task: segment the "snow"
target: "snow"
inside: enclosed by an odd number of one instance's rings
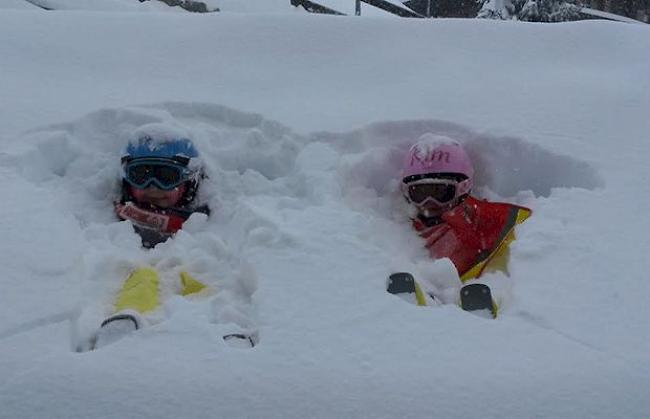
[[[0,9],[36,9],[36,6],[32,5],[32,4],[27,2],[24,0],[4,0],[4,1],[0,3]]]
[[[136,147],[140,144],[141,139],[147,138],[147,148],[152,151],[160,148],[162,144],[168,143],[176,140],[189,138],[190,135],[188,130],[180,126],[164,123],[149,123],[136,128],[133,133],[129,135],[129,144],[130,144]]]
[[[650,249],[647,215],[650,169],[648,165],[650,33],[648,26],[594,21],[551,25],[475,20],[424,20],[316,16],[278,8],[277,14],[220,13],[216,14],[3,10],[0,17],[0,181],[0,228],[5,238],[0,244],[0,418],[353,417],[439,417],[634,418],[647,416],[650,342],[647,274],[643,260]],[[409,271],[431,281],[450,301],[457,289],[448,261],[432,261],[408,223],[398,188],[399,164],[410,145],[427,132],[464,143],[476,167],[477,194],[531,207],[535,214],[520,227],[511,249],[510,278],[495,273],[485,278],[501,297],[502,316],[492,321],[462,311],[453,304],[421,309],[384,292],[386,276],[393,271]],[[118,191],[120,153],[135,131],[149,125],[177,128],[195,141],[209,174],[199,197],[213,208],[210,217],[194,215],[175,238],[147,252],[128,223],[114,221],[111,204]],[[73,350],[106,316],[116,290],[132,269],[150,265],[160,272],[165,304],[150,319],[152,325],[100,350],[80,354]],[[186,271],[210,286],[211,295],[184,298],[177,295],[179,272]],[[259,332],[260,343],[253,349],[231,348],[220,336],[240,330]]]
[[[438,135],[428,132],[419,137],[411,148],[414,152],[416,157],[421,160],[423,160],[432,154],[436,148],[449,145],[460,145],[457,140],[442,135]]]
[[[3,0],[0,9],[5,8],[29,8],[44,7],[50,11],[57,10],[64,10],[68,11],[72,10],[95,11],[118,11],[122,12],[127,11],[140,11],[179,12],[184,11],[178,7],[171,7],[159,1],[146,1],[141,3],[137,0]]]

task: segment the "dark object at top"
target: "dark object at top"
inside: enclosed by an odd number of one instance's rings
[[[409,0],[402,2],[405,6],[423,16],[428,17],[468,18],[472,18],[476,17],[482,5],[475,0]]]
[[[190,12],[205,13],[216,12],[220,10],[217,8],[210,10],[204,2],[193,0],[158,0],[172,7],[178,6]],[[150,0],[140,0],[141,3]]]
[[[420,18],[424,16],[406,7],[399,6],[386,0],[359,0],[365,3],[378,8],[395,15],[402,17],[413,17]],[[301,6],[309,12],[321,14],[344,15],[346,14],[320,4],[311,0],[291,0],[291,4],[294,6]]]
[[[335,10],[319,4],[308,0],[291,0],[291,5],[296,7],[301,6],[307,11],[311,13],[320,14],[342,15],[345,16],[345,14]]]

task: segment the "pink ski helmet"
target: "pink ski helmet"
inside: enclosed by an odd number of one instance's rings
[[[468,180],[462,184],[465,193],[469,193],[473,183],[474,169],[468,155],[458,142],[448,137],[427,133],[420,137],[405,156],[402,174],[403,183],[407,184],[417,180],[454,175],[462,175]]]

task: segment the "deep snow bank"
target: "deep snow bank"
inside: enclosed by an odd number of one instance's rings
[[[571,247],[553,225],[558,204],[550,204],[569,187],[586,198],[602,196],[602,178],[592,166],[572,156],[557,154],[522,139],[481,135],[461,126],[439,121],[384,122],[347,133],[302,136],[275,122],[217,105],[173,103],[97,111],[75,122],[44,127],[28,134],[1,160],[22,210],[7,214],[25,233],[15,235],[3,253],[15,262],[3,265],[3,279],[22,278],[11,294],[4,295],[2,400],[12,417],[33,416],[34,409],[48,405],[48,417],[107,416],[102,404],[77,402],[105,393],[112,413],[134,417],[175,416],[183,412],[195,417],[207,414],[266,417],[345,415],[400,416],[406,411],[418,417],[440,411],[463,416],[474,410],[453,393],[469,385],[475,400],[515,403],[509,411],[524,415],[534,409],[546,416],[618,411],[623,403],[632,414],[640,409],[638,393],[624,381],[642,385],[644,375],[606,354],[607,343],[590,341],[592,326],[577,333],[562,331],[570,322],[528,301],[528,292],[537,292],[523,273],[546,252],[548,267],[563,261]],[[513,249],[513,281],[502,276],[487,279],[515,289],[498,322],[487,322],[460,311],[452,305],[422,311],[384,293],[384,279],[391,270],[407,268],[421,277],[443,273],[447,265],[431,262],[410,230],[395,186],[398,163],[408,144],[427,131],[452,136],[463,142],[477,160],[482,194],[497,198],[501,195],[534,208],[537,215],[523,229]],[[202,150],[209,176],[201,195],[215,210],[210,219],[194,218],[174,240],[145,252],[129,225],[113,220],[110,203],[116,197],[120,150],[134,131],[153,125],[187,132]],[[166,300],[162,310],[150,317],[154,325],[109,347],[89,354],[73,354],[74,348],[109,311],[113,293],[131,268],[149,264],[162,272]],[[174,297],[174,279],[181,268],[206,281],[216,293],[191,300]],[[251,352],[228,348],[219,338],[223,333],[242,329],[260,332],[260,344]],[[628,391],[612,394],[612,403],[595,403],[593,393],[583,393],[586,382],[593,392],[607,391],[614,382]],[[541,400],[571,393],[571,402],[548,409]],[[447,276],[435,284],[449,294],[459,285]],[[178,386],[194,393],[194,405],[181,404],[187,393]],[[37,232],[52,243],[26,241]],[[34,342],[48,342],[48,348],[35,353]],[[28,316],[14,316],[16,300]],[[27,407],[23,402],[30,391],[39,391]],[[136,387],[143,389],[140,397],[126,396]],[[574,377],[558,385],[557,378],[566,373]],[[110,383],[127,378],[128,384],[117,387]],[[498,406],[486,410],[497,418]],[[440,400],[431,408],[428,397]],[[531,396],[542,391],[542,399]]]
[[[92,110],[174,100],[223,104],[261,114],[284,123],[303,133],[315,130],[347,131],[377,120],[432,119],[456,122],[481,132],[488,131],[542,141],[557,152],[568,146],[650,131],[645,113],[650,26],[595,22],[543,25],[488,21],[388,19],[294,15],[238,15],[225,13],[197,16],[187,13],[144,14],[134,13],[56,13],[4,11],[0,16],[2,77],[0,111],[4,116],[0,136],[6,142],[28,129],[50,123],[75,119]],[[599,157],[600,149],[586,149],[586,159]]]
[[[1,225],[0,263],[0,417],[143,417],[247,416],[252,417],[469,417],[482,405],[482,417],[641,417],[647,410],[649,334],[644,259],[650,247],[647,236],[648,177],[648,29],[596,22],[562,25],[527,25],[510,22],[414,21],[303,16],[190,16],[186,14],[47,13],[22,11],[0,13],[0,97],[0,155]],[[422,278],[444,277],[445,264],[430,261],[406,222],[393,179],[402,147],[426,131],[455,136],[469,147],[479,167],[479,194],[530,205],[536,214],[517,231],[508,278],[497,275],[485,278],[505,291],[502,318],[492,322],[466,314],[452,304],[420,311],[385,293],[385,275],[394,270],[410,270]],[[119,150],[132,130],[151,123],[188,129],[204,151],[210,176],[202,196],[215,207],[214,217],[196,219],[173,241],[150,252],[142,251],[129,225],[113,221],[110,205],[115,193]],[[124,274],[142,263],[165,270],[166,301],[153,326],[98,352],[74,354],[74,342],[100,320]],[[192,301],[175,296],[173,276],[184,267],[211,284],[216,293]],[[261,343],[249,352],[225,346],[220,336],[234,327],[258,329]],[[451,293],[458,284],[445,278],[435,285]],[[254,115],[211,104],[216,102],[261,113]]]

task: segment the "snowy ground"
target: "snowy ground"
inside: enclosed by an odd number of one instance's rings
[[[56,10],[75,10],[143,12],[175,12],[186,13],[179,7],[170,7],[159,0],[151,0],[140,3],[136,0],[33,0],[37,5]],[[202,0],[211,11],[217,8],[223,13],[258,13],[285,14],[308,13],[301,7],[295,7],[291,5],[290,0]],[[356,0],[319,0],[317,3],[349,15],[355,15]],[[361,7],[361,13],[363,17],[370,16],[375,17],[380,16],[396,18],[396,16],[376,7],[363,3]],[[26,0],[3,0],[0,4],[0,8],[21,9],[33,9],[37,7]],[[399,0],[387,0],[400,6],[404,7]]]
[[[650,247],[648,236],[650,99],[650,26],[595,22],[551,25],[459,20],[420,20],[315,16],[289,10],[287,14],[231,14],[52,12],[0,9],[0,185],[4,198],[0,213],[0,290],[0,418],[355,417],[427,417],[642,418],[650,408],[650,338],[646,257]],[[486,278],[509,290],[500,319],[491,322],[450,306],[414,308],[384,291],[386,274],[405,269],[422,278],[432,278],[446,266],[430,260],[404,218],[395,186],[399,159],[408,144],[426,131],[453,136],[466,144],[477,164],[480,195],[530,205],[535,215],[518,229],[518,240],[512,245],[511,275]],[[195,217],[174,240],[151,251],[142,251],[129,225],[115,222],[110,212],[119,174],[118,153],[133,131],[149,125],[187,131],[202,149],[210,177],[202,192],[215,211],[209,219]],[[101,318],[126,273],[143,264],[160,269],[167,299],[153,326],[98,351],[79,354],[72,349]],[[175,275],[185,268],[217,292],[191,301],[175,296]],[[259,331],[260,345],[250,350],[227,347],[219,336],[241,328]]]

